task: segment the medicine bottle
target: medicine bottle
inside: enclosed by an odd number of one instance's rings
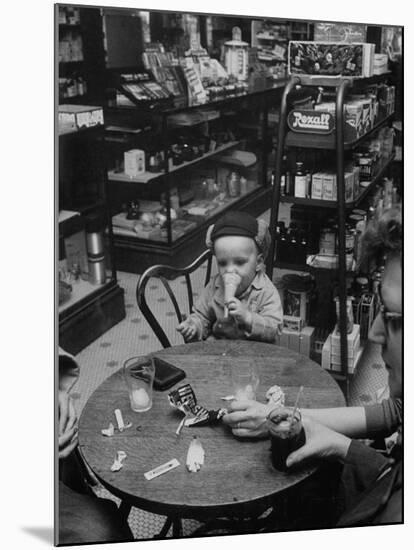
[[[296,162],[296,167],[294,179],[294,196],[301,198],[306,198],[307,194],[307,178],[305,173],[303,169],[303,162]]]

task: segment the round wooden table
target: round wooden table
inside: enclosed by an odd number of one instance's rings
[[[112,493],[121,498],[128,511],[132,505],[151,512],[175,518],[192,518],[203,520],[226,516],[245,517],[273,501],[276,495],[303,481],[315,471],[315,465],[284,473],[277,471],[271,465],[269,440],[236,439],[229,428],[221,423],[214,426],[184,427],[179,437],[175,432],[183,415],[169,404],[167,395],[172,389],[162,392],[154,392],[153,407],[145,413],[136,413],[131,410],[121,369],[104,381],[91,396],[84,408],[79,421],[79,446],[84,459],[105,487]],[[230,365],[243,361],[254,361],[261,379],[257,394],[258,401],[266,402],[265,393],[270,386],[277,384],[284,390],[288,407],[293,404],[300,386],[304,386],[300,407],[318,408],[344,406],[345,400],[340,388],[330,375],[310,359],[285,348],[259,342],[222,340],[191,343],[161,350],[155,354],[186,371],[186,378],[174,387],[190,383],[200,404],[210,410],[227,406],[221,397],[231,393]],[[190,473],[186,467],[186,454],[193,435],[200,439],[205,451],[205,464],[198,473]],[[100,431],[112,422],[116,427],[115,408],[121,409],[124,420],[133,422],[131,427],[109,438],[102,435]],[[144,477],[144,473],[174,458],[178,459],[180,466],[150,481]],[[119,449],[126,452],[127,456],[120,471],[112,472],[110,468]]]

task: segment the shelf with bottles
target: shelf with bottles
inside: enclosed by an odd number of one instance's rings
[[[153,172],[145,171],[136,176],[130,176],[124,172],[118,172],[115,170],[110,170],[108,173],[108,177],[109,181],[113,181],[133,183],[140,183],[145,184],[155,179],[166,175],[166,171],[159,172],[157,171]],[[184,161],[175,167],[171,160],[168,172],[170,174],[189,167],[197,163],[207,159],[213,156],[224,152],[237,146],[241,142],[235,141],[230,142],[222,145],[211,151],[209,151],[189,161]],[[158,166],[164,163],[161,153],[158,162]]]
[[[59,255],[57,265],[58,289],[59,345],[71,353],[76,354],[107,330],[126,316],[122,290],[117,284],[115,268],[112,257],[112,232],[107,211],[107,205],[98,200],[83,211],[69,210],[59,210]]]
[[[59,89],[59,98],[60,102],[69,98],[71,101],[78,100],[85,97],[87,93],[87,87],[86,80],[75,72],[70,71],[67,76],[60,76],[58,81]]]
[[[139,272],[151,263],[166,263],[177,265],[184,263],[203,248],[205,230],[224,210],[232,208],[259,213],[266,209],[271,189],[268,177],[268,150],[262,146],[267,133],[267,113],[280,94],[282,88],[273,84],[264,87],[251,85],[251,93],[219,98],[205,103],[173,102],[169,105],[156,103],[152,109],[147,105],[123,108],[113,105],[107,108],[110,113],[109,126],[129,126],[142,129],[148,126],[150,130],[127,135],[121,140],[107,142],[108,180],[108,199],[111,210],[117,266],[121,269]]]
[[[81,32],[81,28],[77,26],[71,26],[63,28],[59,27],[58,59],[60,64],[69,63],[79,63],[84,61],[83,44]]]
[[[293,269],[313,272],[322,271],[329,271],[333,273],[338,271],[338,224],[335,218],[329,214],[329,210],[320,209],[313,211],[296,204],[292,206],[288,217],[289,223],[278,221],[276,232],[276,250],[274,266],[281,269]],[[392,179],[385,178],[380,185],[378,181],[375,187],[376,191],[367,200],[365,206],[348,211],[345,226],[345,262],[347,274],[355,276],[361,260],[361,237],[368,221],[384,210],[399,202],[399,192]]]
[[[288,44],[287,31],[287,27],[284,23],[268,20],[253,20],[251,30],[251,43],[252,47],[257,49],[257,61],[265,67],[267,74],[275,79],[285,78],[287,70],[287,50]]]
[[[261,186],[257,182],[257,168],[247,171],[243,171],[250,179],[241,176],[239,171],[234,170],[230,171],[223,167],[203,165],[197,172],[190,173],[187,178],[176,181],[176,186],[170,187],[170,196],[171,242],[176,243],[181,239],[200,227],[204,227],[208,220],[216,216],[227,209],[242,202],[261,190]],[[142,194],[137,197],[132,190],[128,192],[124,187],[123,196],[129,199],[121,205],[117,204],[116,191],[110,184],[109,191],[110,200],[116,213],[112,216],[113,231],[115,236],[129,237],[135,240],[144,240],[147,244],[153,243],[168,243],[167,202],[167,196],[163,186],[154,186],[148,190],[147,198],[142,198]]]
[[[367,196],[384,175],[394,159],[394,154],[386,158],[383,159],[376,165],[372,179],[360,181],[357,187],[354,187],[355,194],[353,199],[346,202],[346,209],[351,209],[357,207]],[[303,206],[307,206],[317,208],[337,209],[337,200],[319,199],[308,197],[299,197],[288,195],[284,195],[280,197],[280,201],[284,203],[289,203]],[[310,190],[310,195],[313,193]]]

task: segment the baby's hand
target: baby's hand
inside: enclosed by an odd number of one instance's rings
[[[197,328],[195,324],[190,317],[182,322],[178,325],[176,330],[181,333],[183,337],[186,342],[189,341],[193,340],[197,335]]]
[[[243,325],[249,331],[251,327],[251,314],[247,307],[240,302],[237,298],[232,298],[227,305],[230,316],[235,319],[238,325]]]

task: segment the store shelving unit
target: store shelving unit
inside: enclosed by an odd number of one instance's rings
[[[86,104],[90,102],[96,105],[96,100],[103,92],[103,73],[105,65],[105,55],[102,37],[103,33],[100,9],[96,8],[55,4],[55,31],[58,38],[56,57],[56,71],[59,77],[59,85],[58,100],[60,104],[70,103],[75,104]]]
[[[308,265],[301,266],[289,263],[275,261],[276,239],[276,226],[278,219],[279,203],[287,202],[306,207],[310,207],[336,210],[338,227],[338,272],[339,316],[341,372],[331,372],[338,380],[344,384],[346,397],[348,395],[349,383],[347,337],[346,286],[347,271],[346,266],[345,243],[345,221],[347,211],[358,206],[369,193],[393,162],[393,155],[386,159],[378,170],[374,178],[367,185],[356,199],[351,202],[347,203],[345,199],[344,168],[344,151],[351,150],[369,136],[393,119],[391,115],[376,123],[370,131],[356,140],[349,142],[344,141],[344,126],[343,107],[346,94],[355,86],[377,82],[384,77],[363,78],[339,77],[332,79],[302,75],[292,76],[286,86],[282,97],[278,138],[279,146],[276,153],[275,176],[270,223],[271,235],[272,239],[267,267],[268,275],[272,276],[274,267],[312,272],[316,270]],[[335,157],[336,163],[337,191],[337,201],[330,201],[281,196],[280,185],[283,152],[285,147],[308,148],[330,150]],[[315,86],[334,87],[336,91],[335,131],[330,135],[296,134],[287,130],[288,100],[289,94],[298,86]]]
[[[262,19],[260,20],[253,20],[251,24],[251,44],[253,48],[257,48],[257,57],[258,61],[268,67],[269,71],[274,74],[274,78],[278,78],[286,76],[287,66],[288,44],[290,40],[310,40],[313,33],[313,24],[299,21],[288,21],[276,19]]]
[[[122,205],[132,200],[165,203],[167,217],[165,227],[162,232],[156,230],[145,235],[136,233],[129,227],[115,227],[114,243],[117,267],[122,270],[140,273],[147,267],[155,263],[179,264],[190,261],[203,249],[206,228],[224,211],[230,208],[250,211],[257,214],[266,209],[271,193],[267,156],[269,143],[265,144],[268,134],[267,120],[269,107],[278,102],[285,81],[252,86],[248,92],[237,93],[201,103],[195,103],[179,97],[170,101],[132,106],[108,106],[105,113],[110,125],[122,127],[127,122],[138,127],[151,127],[148,131],[125,134],[115,143],[112,136],[106,131],[108,158],[119,165],[108,170],[109,200],[113,216],[120,215]],[[174,187],[179,192],[186,187],[197,193],[196,180],[199,174],[209,174],[218,186],[224,185],[225,175],[233,171],[239,171],[248,178],[248,187],[234,196],[228,196],[214,201],[212,196],[189,201],[197,208],[197,200],[206,211],[206,215],[187,214],[187,203],[180,202],[180,215],[175,221],[171,215],[171,191]],[[156,172],[148,171],[130,178],[122,169],[123,153],[130,149],[148,149],[151,143],[156,145],[163,154],[164,161]],[[176,132],[183,132],[191,139],[200,131],[211,141],[204,152],[189,160],[173,165],[168,161],[171,143]],[[232,164],[228,157],[236,150],[252,153],[258,158],[252,167]],[[213,137],[230,129],[229,138],[216,141]],[[244,112],[248,120],[235,116],[237,112]],[[192,119],[196,120],[193,125],[186,122]],[[177,124],[177,120],[184,120],[183,125]],[[197,121],[199,112],[203,122]]]
[[[88,217],[98,215],[102,222],[102,232],[104,236],[105,252],[105,280],[101,285],[93,284],[87,273],[69,281],[72,288],[70,295],[58,307],[59,331],[59,345],[72,354],[76,354],[107,330],[125,317],[124,293],[117,283],[115,267],[113,262],[112,229],[107,203],[107,185],[105,169],[104,142],[104,127],[103,125],[77,130],[63,130],[57,137],[57,183],[59,204],[58,225],[59,242],[64,250],[69,240],[76,234],[79,251],[73,252],[73,243],[71,249],[80,265],[87,265],[85,254],[85,231]]]

